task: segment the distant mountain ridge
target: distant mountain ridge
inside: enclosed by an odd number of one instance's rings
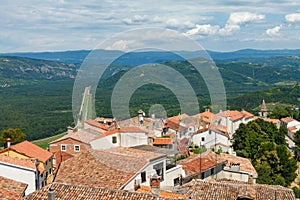
[[[110,61],[112,57],[116,57],[123,56],[115,62],[115,64],[130,65],[139,65],[151,62],[154,63],[160,62],[177,61],[181,61],[184,59],[175,54],[178,53],[189,59],[198,57],[207,54],[203,51],[174,51],[174,53],[170,52],[151,51],[145,52],[131,52],[127,53],[122,51],[114,50],[93,50],[100,54],[102,57],[98,59],[104,63]],[[234,61],[243,59],[256,58],[268,58],[276,56],[300,56],[300,49],[291,50],[287,49],[279,50],[267,50],[246,49],[230,52],[226,52],[206,51],[214,61]],[[64,62],[69,63],[78,64],[82,63],[92,50],[78,50],[72,51],[50,52],[37,52],[15,53],[0,53],[1,56],[12,56],[25,57],[29,58],[46,60]]]

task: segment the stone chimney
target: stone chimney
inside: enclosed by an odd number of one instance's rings
[[[230,163],[230,169],[234,171],[240,171],[240,163],[232,163],[234,162]]]
[[[55,196],[54,189],[50,187],[48,193],[48,200],[55,200]]]
[[[68,134],[74,133],[73,132],[74,130],[75,129],[70,126],[68,126],[67,129]]]
[[[11,138],[7,138],[6,142],[7,140],[7,148],[10,148],[11,142]]]
[[[155,174],[151,176],[150,181],[151,193],[152,193],[159,196],[160,194],[160,178],[155,172]]]

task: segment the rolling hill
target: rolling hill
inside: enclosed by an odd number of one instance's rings
[[[32,140],[54,135],[58,134],[64,131],[68,125],[72,124],[72,92],[74,79],[80,64],[65,63],[54,61],[25,58],[14,56],[0,56],[0,102],[2,103],[0,117],[0,130],[6,129],[10,127],[20,127],[27,135],[27,139]],[[299,66],[291,63],[296,63],[299,61],[293,56],[282,56],[284,57],[251,58],[251,62],[242,58],[237,59],[237,61],[219,62],[216,63],[223,79],[227,95],[229,108],[244,109],[252,110],[260,104],[262,97],[268,102],[279,102],[289,104],[298,105],[299,94],[291,85],[295,85],[300,79]],[[143,62],[160,62],[171,67],[183,75],[190,83],[197,95],[199,104],[201,110],[210,105],[210,100],[207,88],[202,78],[194,68],[188,63],[172,56],[168,59],[164,59],[165,54],[158,56],[149,57],[145,59],[137,59],[133,62],[129,62],[131,54],[124,56],[118,62],[128,60],[127,64],[133,64],[131,65],[121,65],[121,63],[114,63],[108,70],[105,77],[100,80],[97,90],[96,97],[96,111],[98,116],[111,116],[110,101],[111,96],[114,86],[123,75],[132,69],[133,65],[137,65]],[[130,102],[130,111],[132,115],[136,114],[137,110],[142,109],[147,112],[152,105],[157,104],[163,105],[169,115],[177,115],[180,111],[179,103],[176,97],[169,89],[159,85],[149,84],[137,89],[132,96]],[[290,61],[290,65],[275,65],[280,59],[284,64]],[[135,54],[141,57],[147,55],[147,53],[143,54]],[[72,59],[72,52],[70,55],[65,59]],[[271,63],[266,64],[267,61]]]

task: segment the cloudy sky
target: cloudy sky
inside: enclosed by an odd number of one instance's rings
[[[103,41],[118,33],[138,28],[153,27],[171,29],[195,40],[206,49],[220,51],[230,51],[247,48],[266,49],[300,49],[300,0],[294,0],[217,0],[204,1],[196,0],[143,0],[139,1],[89,0],[80,1],[62,0],[2,0],[0,6],[1,10],[0,27],[0,52],[56,51],[82,49],[93,49]],[[118,45],[114,48],[119,48],[123,45]]]

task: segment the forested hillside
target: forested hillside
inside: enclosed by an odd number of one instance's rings
[[[74,79],[78,65],[49,61],[15,57],[0,57],[0,76],[1,80],[0,95],[1,108],[0,119],[0,131],[9,128],[21,128],[27,135],[27,139],[31,140],[53,135],[60,133],[65,130],[67,126],[72,124],[72,94]],[[225,85],[229,108],[234,109],[246,109],[253,112],[260,103],[263,98],[268,102],[279,102],[294,105],[299,105],[299,87],[285,85],[294,84],[300,80],[299,67],[272,67],[255,64],[231,62],[221,62],[217,64]],[[133,116],[141,108],[147,113],[150,107],[154,104],[159,104],[163,105],[169,116],[176,115],[181,111],[176,96],[168,89],[159,85],[146,85],[136,90],[131,98],[130,105],[130,111]],[[114,65],[107,71],[105,76],[100,80],[96,95],[96,110],[98,116],[111,116],[110,108],[111,104],[110,98],[115,85],[122,76],[132,68],[132,66]],[[202,78],[194,68],[188,62],[172,61],[163,63],[173,68],[183,75],[190,83],[197,95],[201,111],[203,110],[210,105],[210,97],[206,86]]]

